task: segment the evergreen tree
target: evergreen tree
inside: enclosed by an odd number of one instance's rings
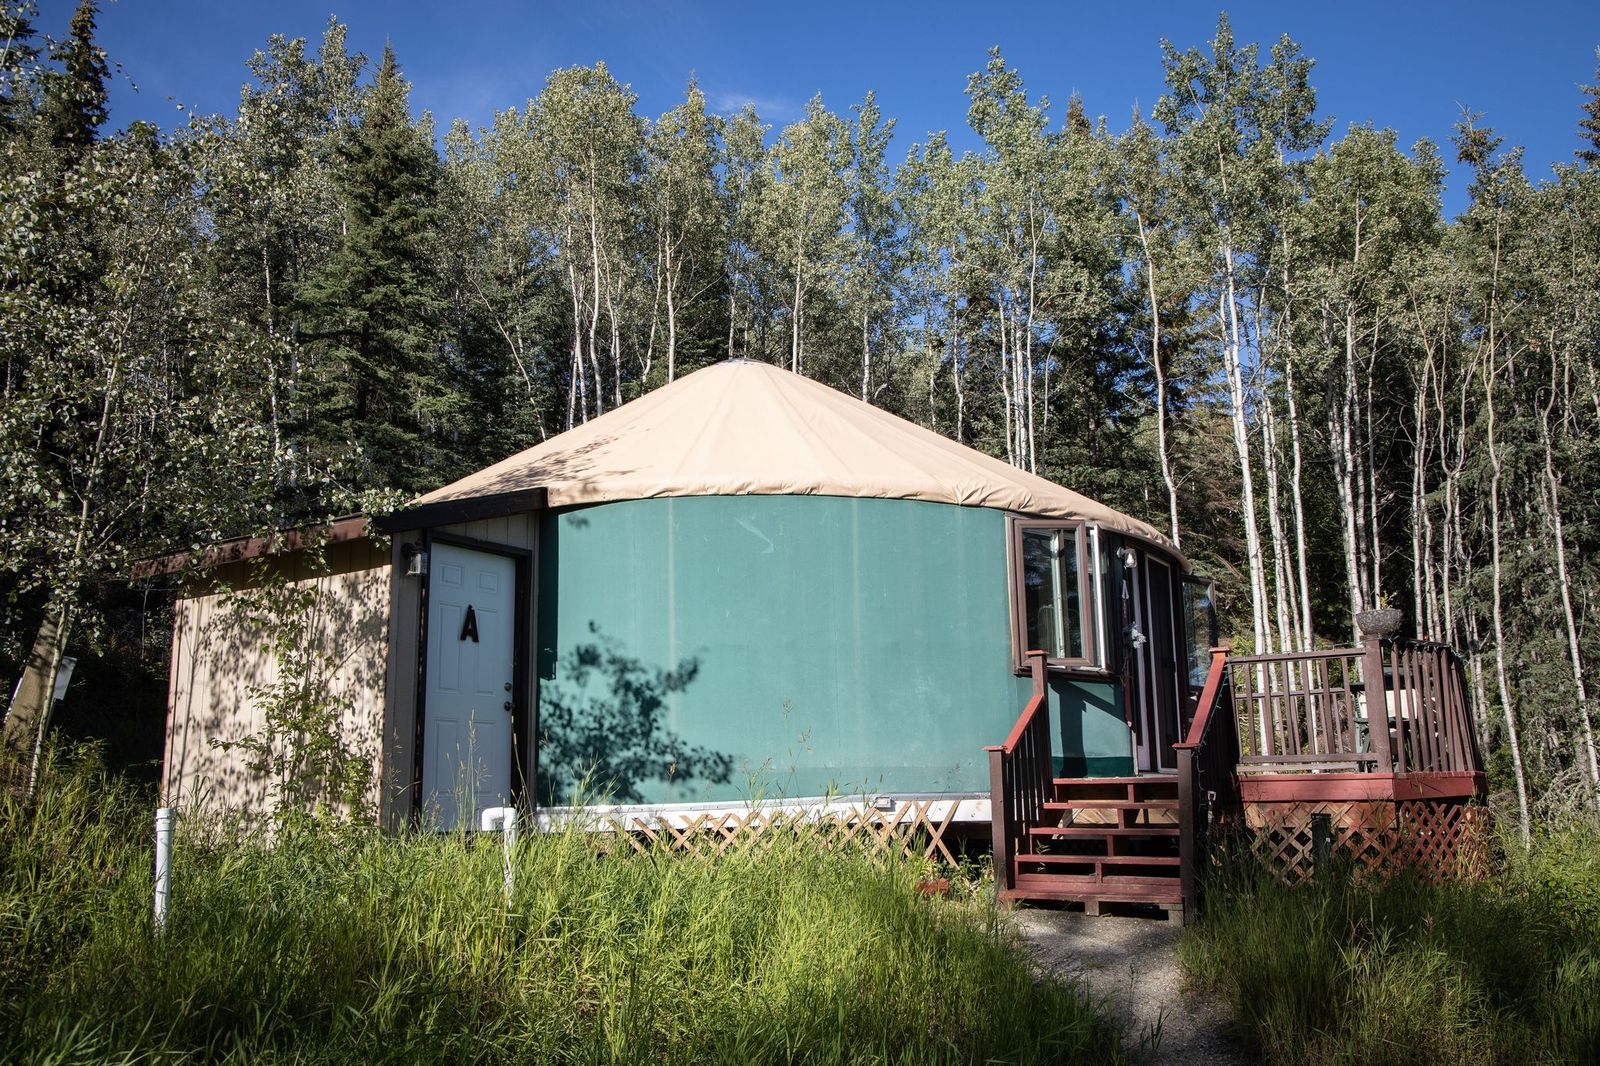
[[[81,0],[71,20],[67,37],[51,48],[51,57],[60,67],[46,81],[42,115],[43,135],[46,142],[66,164],[75,163],[95,140],[99,129],[108,119],[106,81],[109,76],[104,53],[94,42],[98,0]]]
[[[1576,154],[1581,161],[1593,165],[1600,162],[1600,49],[1597,49],[1597,61],[1596,84],[1580,87],[1587,98],[1582,105],[1584,116],[1579,123],[1580,135],[1586,146],[1579,149]]]
[[[388,45],[360,121],[349,126],[335,156],[333,179],[345,206],[343,240],[301,291],[309,342],[308,397],[303,409],[305,436],[330,455],[346,455],[362,486],[418,489],[438,482],[451,466],[440,445],[451,390],[441,352],[442,297],[435,259],[438,160],[429,142],[409,119],[407,84]]]

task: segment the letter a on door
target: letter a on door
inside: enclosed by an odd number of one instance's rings
[[[470,638],[475,643],[479,643],[479,636],[475,612],[470,603],[466,610],[459,640],[464,641]]]

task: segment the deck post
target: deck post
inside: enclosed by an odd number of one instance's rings
[[[1013,864],[1010,856],[1009,807],[1004,786],[1003,748],[999,746],[990,746],[985,749],[989,758],[992,841],[992,858],[997,892],[1014,888]]]
[[[1384,676],[1384,658],[1381,637],[1369,636],[1363,640],[1363,694],[1366,703],[1369,745],[1376,762],[1376,772],[1385,774],[1393,772],[1393,761],[1390,742],[1388,701]]]
[[[1185,919],[1198,914],[1199,846],[1197,835],[1204,827],[1200,824],[1195,767],[1195,750],[1184,746],[1176,751],[1178,775],[1179,856],[1180,890]]]

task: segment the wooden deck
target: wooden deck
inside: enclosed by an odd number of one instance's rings
[[[1179,773],[1128,778],[1054,778],[1042,655],[1030,655],[1035,692],[1004,743],[989,749],[995,873],[1000,896],[1008,900],[1077,900],[1093,911],[1106,901],[1157,903],[1177,917],[1198,912],[1203,870],[1216,843],[1227,833],[1244,840],[1291,881],[1307,878],[1334,854],[1376,870],[1415,866],[1434,876],[1469,876],[1481,869],[1485,852],[1484,778],[1458,655],[1442,643],[1371,640],[1359,647],[1279,655],[1235,656],[1216,648],[1189,732],[1175,747]]]

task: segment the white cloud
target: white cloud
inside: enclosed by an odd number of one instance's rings
[[[780,126],[797,121],[804,117],[804,103],[780,96],[770,96],[734,90],[719,90],[705,89],[709,109],[717,114],[730,115],[752,105],[764,123]]]

